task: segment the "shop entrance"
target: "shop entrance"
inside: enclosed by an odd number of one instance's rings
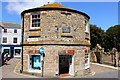
[[[73,55],[59,55],[59,74],[72,74],[70,75],[74,74],[73,60]]]

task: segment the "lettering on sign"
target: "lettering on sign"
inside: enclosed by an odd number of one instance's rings
[[[39,41],[38,38],[29,38],[26,40],[30,42],[31,41]]]

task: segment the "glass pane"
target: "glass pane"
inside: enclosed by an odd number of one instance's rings
[[[38,23],[38,27],[40,27],[40,23]]]
[[[40,15],[38,15],[38,18],[40,18]]]
[[[40,23],[40,19],[36,20],[39,22],[37,23]]]
[[[32,27],[34,27],[34,24],[32,24]]]
[[[70,27],[63,27],[63,33],[70,33]]]
[[[37,19],[36,18],[35,23],[37,23]]]
[[[37,27],[37,24],[35,24],[35,27]]]
[[[32,15],[32,18],[34,18],[34,15]]]
[[[37,15],[35,15],[35,18],[37,18]]]

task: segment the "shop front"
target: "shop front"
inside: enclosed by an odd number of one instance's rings
[[[35,72],[40,73],[41,71],[41,55],[39,54],[29,54],[29,66],[28,71],[31,72]]]
[[[20,57],[21,46],[14,46],[4,45],[6,46],[2,46],[2,53],[6,54],[7,53],[8,53],[8,57],[12,58],[15,57]]]

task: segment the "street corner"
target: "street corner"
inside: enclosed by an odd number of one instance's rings
[[[18,62],[15,67],[13,71],[13,73],[21,77],[28,78],[39,78],[39,77],[28,74],[22,73],[20,73],[20,71],[21,67],[20,69],[21,64],[20,63],[22,62]]]

